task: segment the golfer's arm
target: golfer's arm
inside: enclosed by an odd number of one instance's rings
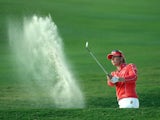
[[[125,80],[126,81],[130,81],[138,79],[137,78],[137,76],[136,71],[131,70],[127,76],[126,74],[124,78]]]

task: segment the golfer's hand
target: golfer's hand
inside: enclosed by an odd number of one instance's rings
[[[112,79],[112,75],[108,74],[107,77],[108,80],[111,80]]]
[[[109,80],[113,83],[114,83],[118,82],[119,78],[120,77],[111,77],[113,78]]]
[[[122,82],[126,80],[123,78],[116,77],[111,77],[113,78],[109,81],[113,82],[111,83]]]

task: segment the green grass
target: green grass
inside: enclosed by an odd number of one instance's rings
[[[66,120],[75,119],[91,119],[89,120],[98,119],[128,119],[126,120],[143,119],[155,120],[159,119],[160,113],[159,90],[160,92],[160,67],[159,63],[160,59],[160,39],[159,41],[160,35],[160,0],[136,0],[132,1],[122,0],[45,0],[36,0],[32,1],[24,0],[0,0],[0,119],[4,119],[8,120],[12,119],[42,119],[46,120],[55,119],[60,120],[68,119]],[[61,36],[63,39],[66,56],[70,63],[73,73],[77,78],[85,97],[86,105],[85,109],[57,109],[52,105],[52,101],[48,101],[47,98],[42,100],[32,100],[31,97],[26,94],[28,86],[21,82],[16,75],[17,70],[13,64],[14,63],[8,43],[7,26],[8,20],[22,20],[24,16],[32,16],[33,14],[37,14],[43,16],[50,14],[57,25]],[[129,109],[118,109],[115,94],[115,89],[111,88],[106,85],[106,79],[104,74],[91,57],[90,57],[85,49],[85,41],[89,41],[92,50],[109,72],[115,69],[106,58],[107,53],[114,49],[120,49],[126,54],[127,62],[131,62],[137,64],[139,77],[137,83],[137,90],[140,101],[140,109],[135,110]]]
[[[159,115],[158,115],[160,111],[159,109],[155,109],[152,113],[150,109],[138,109],[140,110],[126,109],[110,109],[111,108],[105,109],[94,108],[92,109],[72,109],[68,110],[58,109],[52,110],[54,109],[40,109],[36,110],[34,109],[25,110],[7,111],[7,112],[2,111],[1,114],[1,118],[3,119],[12,120],[13,118],[18,119],[22,119],[26,120],[31,119],[36,119],[53,120],[51,119],[60,120],[64,119],[71,120],[79,120],[84,119],[91,120],[95,119],[96,120],[98,119],[103,120],[108,120],[112,119],[121,120],[125,119],[134,120],[138,120],[145,119],[154,120],[159,119]]]

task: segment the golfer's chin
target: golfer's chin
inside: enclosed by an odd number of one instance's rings
[[[115,66],[120,66],[116,63],[112,63],[114,67]]]

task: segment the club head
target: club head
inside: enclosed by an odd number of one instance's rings
[[[86,48],[88,48],[88,42],[86,42]]]

